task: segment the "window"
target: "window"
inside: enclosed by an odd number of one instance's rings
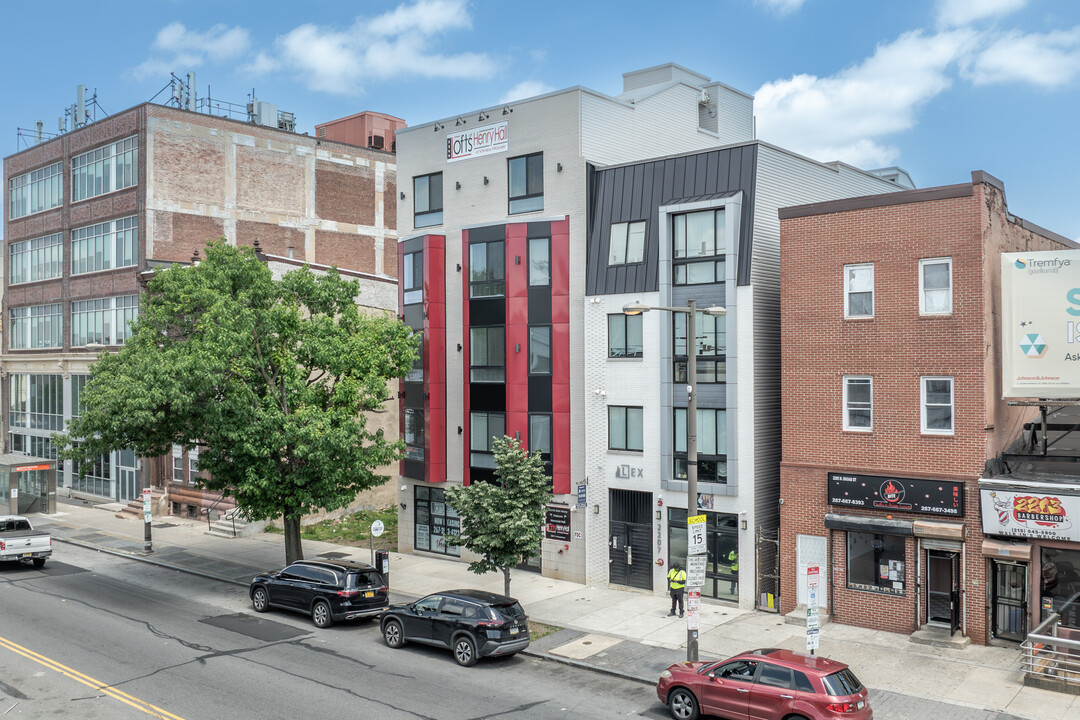
[[[189,477],[193,482],[198,475],[198,462],[199,452],[197,447],[196,447],[189,451],[188,458],[188,467]]]
[[[712,284],[725,281],[725,260],[674,264],[674,285]]]
[[[74,229],[71,233],[71,271],[72,275],[134,265],[137,261],[136,252],[138,237],[137,216],[117,220]]]
[[[945,314],[952,314],[951,258],[935,258],[933,259],[920,259],[919,264],[920,302],[920,314],[924,315]]]
[[[759,663],[757,661],[739,660],[720,665],[710,672],[714,677],[724,678],[746,682],[752,682]]]
[[[849,668],[846,668],[837,672],[822,677],[822,683],[825,689],[826,694],[835,696],[854,695],[862,691],[863,685]]]
[[[62,204],[62,161],[49,166],[9,179],[9,218],[14,219],[57,207]]]
[[[921,429],[923,433],[949,435],[953,434],[953,377],[921,377]]]
[[[112,462],[112,453],[99,456],[99,458],[83,478],[79,478],[77,472],[73,476],[73,489],[78,492],[113,497]]]
[[[904,595],[905,542],[903,537],[871,533],[847,531],[847,587],[855,589],[874,591],[897,595]]]
[[[529,413],[529,451],[540,451],[546,460],[550,458],[552,451],[552,414]]]
[[[551,375],[552,369],[551,326],[529,326],[529,375]]]
[[[643,407],[608,406],[608,426],[609,448],[613,450],[643,451]]]
[[[529,265],[528,286],[533,287],[551,285],[550,258],[550,238],[529,238],[528,243],[528,255]]]
[[[419,251],[405,254],[403,258],[403,275],[402,279],[403,299],[403,304],[414,304],[422,302],[423,298],[423,251]]]
[[[698,460],[698,480],[703,482],[727,483],[727,474],[726,444],[727,438],[726,415],[725,409],[699,408],[697,412]],[[675,479],[685,480],[687,476],[688,451],[687,447],[686,408],[674,408],[674,475]]]
[[[502,240],[483,243],[474,243],[469,246],[469,298],[475,298],[503,296],[505,288],[504,278],[505,274],[504,245]]]
[[[757,682],[760,684],[785,689],[793,689],[793,684],[792,673],[791,669],[764,662],[763,661]]]
[[[673,254],[676,259],[706,258],[724,254],[725,218],[723,209],[707,210],[673,216]]]
[[[414,549],[440,553],[456,557],[460,555],[460,547],[446,543],[446,537],[460,535],[460,520],[458,514],[445,500],[445,493],[443,489],[424,486],[416,486],[414,500]],[[418,602],[418,610],[432,612],[437,610],[441,597],[436,595],[430,607],[421,607]]]
[[[129,324],[137,319],[138,307],[138,295],[129,295],[83,301],[73,301],[71,305],[71,347],[82,347],[92,343],[112,346],[122,345],[131,332]]]
[[[414,178],[414,227],[420,228],[443,224],[443,179],[442,172]]]
[[[404,408],[404,439],[406,446],[405,458],[409,459],[423,461],[424,457],[424,410],[417,408]]]
[[[496,467],[492,449],[493,438],[505,436],[505,414],[489,412],[471,412],[470,417],[470,467],[494,469]]]
[[[9,264],[10,268],[9,283],[13,284],[58,278],[62,276],[63,238],[61,233],[30,240],[12,243],[9,248]]]
[[[23,454],[41,458],[57,459],[57,451],[50,438],[16,433],[10,432],[11,452],[19,454]]]
[[[508,159],[509,189],[509,213],[513,214],[539,210],[543,210],[543,152],[530,155]]]
[[[874,264],[860,264],[858,265],[845,265],[844,270],[846,303],[845,304],[845,318],[874,317]]]
[[[59,431],[64,429],[64,400],[63,379],[62,375],[26,374],[12,373],[9,377],[9,426],[22,428]]]
[[[644,261],[644,245],[646,224],[644,220],[627,223],[616,223],[611,226],[609,245],[609,265],[615,265],[641,263]]]
[[[83,396],[86,390],[86,386],[90,379],[90,375],[80,374],[71,374],[71,393],[72,397],[71,406],[71,411],[72,419],[80,417],[83,409]]]
[[[72,202],[111,192],[135,185],[137,181],[138,160],[137,135],[73,157],[71,161],[72,173]]]
[[[843,430],[872,430],[872,378],[867,376],[845,376],[843,390],[843,405],[844,409]]]
[[[62,304],[53,304],[11,308],[10,313],[10,330],[9,345],[10,349],[25,349],[58,348],[62,346]]]
[[[172,478],[174,482],[184,482],[183,448],[178,445],[173,445],[172,448]]]
[[[609,358],[638,358],[643,356],[643,314],[629,316],[622,313],[608,315],[608,344]]]
[[[469,329],[470,343],[470,382],[505,382],[505,329],[501,326],[493,327],[473,327]]]
[[[697,337],[697,356],[696,371],[698,383],[726,383],[726,317],[711,316],[699,311],[696,315],[695,330]],[[674,313],[673,321],[674,349],[674,383],[688,383],[688,364],[687,360],[688,344],[688,313]]]

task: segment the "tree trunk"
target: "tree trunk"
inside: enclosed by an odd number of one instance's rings
[[[304,559],[300,532],[301,528],[299,516],[284,516],[284,523],[285,550],[286,558],[286,564],[291,564],[296,561]]]
[[[510,583],[511,579],[510,572],[510,567],[506,566],[501,568],[504,575],[504,595],[509,596],[510,594]]]

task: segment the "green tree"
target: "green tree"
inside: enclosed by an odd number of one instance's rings
[[[362,316],[355,303],[360,284],[343,279],[335,268],[319,275],[304,267],[276,279],[251,248],[236,248],[221,240],[207,244],[205,259],[193,266],[175,266],[155,274],[141,300],[139,317],[120,351],[100,354],[82,398],[81,414],[57,440],[61,458],[76,460],[81,476],[105,452],[128,448],[148,458],[168,454],[173,444],[199,449],[199,469],[210,475],[198,481],[207,489],[231,495],[249,520],[284,519],[286,563],[303,558],[299,520],[308,513],[345,507],[359,492],[386,481],[376,470],[402,457],[403,444],[367,427],[366,413],[382,411],[389,394],[388,381],[409,372],[420,338],[391,314]]]
[[[542,539],[545,506],[551,497],[550,481],[546,474],[539,450],[530,454],[515,438],[503,437],[493,439],[493,452],[496,464],[497,483],[474,482],[467,486],[455,486],[447,489],[447,503],[459,513],[461,525],[460,536],[447,538],[448,543],[465,547],[481,557],[469,564],[469,570],[478,574],[499,570],[504,575],[504,594],[510,595],[510,569],[537,552]]]

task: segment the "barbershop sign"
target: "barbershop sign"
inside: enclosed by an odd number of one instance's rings
[[[508,123],[504,121],[499,123],[446,135],[446,156],[447,162],[454,162],[496,153],[508,151]]]

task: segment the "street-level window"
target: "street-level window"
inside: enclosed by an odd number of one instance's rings
[[[920,315],[944,315],[951,314],[952,306],[951,258],[934,258],[932,259],[921,259],[919,263]]]
[[[443,223],[443,176],[441,172],[414,178],[414,227],[418,228],[439,225]]]
[[[62,274],[63,241],[62,232],[47,236],[13,243],[9,247],[9,284],[13,284],[59,278]]]
[[[509,191],[509,213],[513,214],[539,210],[544,208],[543,152],[508,159]]]
[[[609,450],[643,451],[643,407],[608,406],[608,426]]]
[[[552,369],[551,326],[529,326],[529,366],[528,371],[530,375],[551,375]]]
[[[921,380],[921,429],[923,433],[929,434],[952,435],[954,431],[954,404],[953,377],[941,377],[923,376]]]
[[[11,373],[8,378],[9,388],[9,426],[39,430],[59,431],[64,429],[64,384],[62,375]]]
[[[493,451],[493,443],[495,438],[501,438],[505,436],[505,413],[493,412],[471,412],[470,417],[470,467],[493,469],[496,467]]]
[[[845,265],[844,270],[845,294],[845,317],[850,318],[874,317],[874,268],[873,263],[863,264]]]
[[[611,227],[609,243],[609,265],[635,264],[644,262],[644,254],[646,223],[645,221],[613,223]]]
[[[698,462],[698,481],[727,484],[727,439],[726,410],[715,408],[699,408],[697,412]],[[674,408],[674,479],[686,480],[688,476],[687,408]]]
[[[58,162],[53,164],[10,179],[9,184],[9,219],[15,219],[60,206],[63,198],[62,187],[63,162]]]
[[[423,301],[423,251],[416,251],[404,255],[402,265],[402,278],[403,304],[415,304]]]
[[[528,260],[529,264],[528,285],[532,287],[549,286],[551,282],[550,238],[529,238],[528,243]]]
[[[500,241],[473,243],[469,245],[469,298],[477,298],[503,296],[505,291],[505,267],[504,242]]]
[[[872,429],[872,378],[868,376],[845,376],[843,388],[843,404],[844,410],[843,429],[861,431]]]
[[[447,543],[447,536],[456,536],[460,534],[460,517],[446,501],[444,489],[416,485],[414,501],[414,546],[416,550],[439,553],[459,557],[461,547]]]
[[[57,348],[62,346],[62,305],[58,303],[51,304],[11,308],[9,312],[10,322],[9,345],[10,349],[26,349]]]
[[[73,157],[71,161],[72,173],[72,202],[111,192],[135,185],[138,180],[138,136],[132,136],[127,138]]]
[[[470,343],[469,347],[470,377],[470,382],[505,382],[505,328],[501,325],[491,327],[471,327],[469,331]]]
[[[854,589],[875,591],[895,595],[903,595],[905,579],[905,542],[903,537],[864,532],[847,531],[847,587]]]
[[[642,314],[628,316],[623,313],[608,314],[608,358],[640,358],[643,354],[643,318]]]

